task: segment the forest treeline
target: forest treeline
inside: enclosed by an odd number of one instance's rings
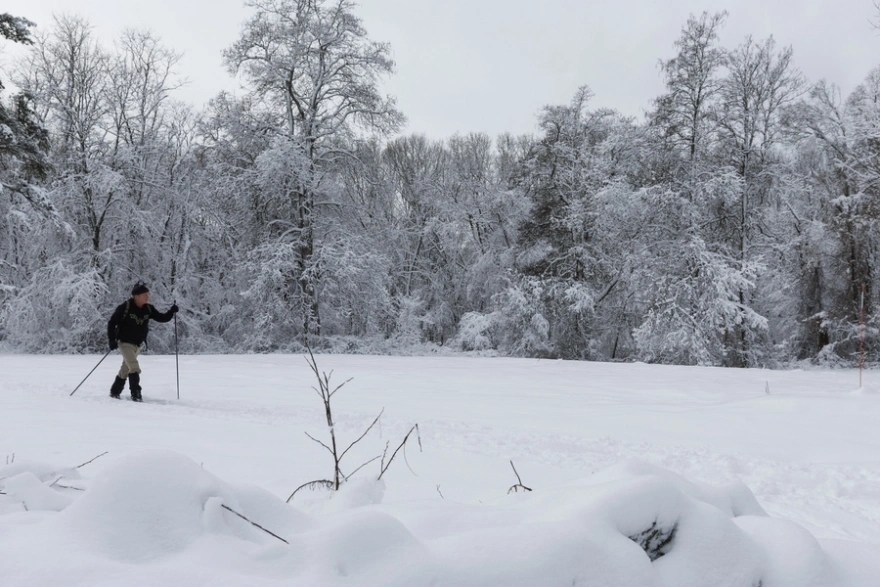
[[[314,348],[364,351],[431,345],[517,356],[735,366],[777,366],[805,360],[837,365],[858,362],[863,313],[866,358],[875,360],[880,159],[880,69],[875,70],[847,97],[827,82],[806,80],[789,49],[769,39],[746,38],[736,47],[719,46],[726,13],[692,15],[659,63],[665,87],[640,120],[591,105],[591,91],[585,85],[566,103],[545,106],[532,136],[465,134],[441,140],[400,134],[405,114],[380,89],[381,80],[395,71],[389,46],[370,39],[351,0],[250,0],[252,15],[222,57],[229,71],[247,84],[240,96],[220,92],[201,110],[175,99],[179,55],[152,34],[129,29],[111,46],[101,45],[86,19],[65,15],[43,30],[20,16],[0,15],[0,36],[29,48],[3,75],[16,89],[4,91],[0,115],[0,345],[26,352],[92,352],[106,349],[106,318],[139,278],[149,282],[155,302],[180,305],[180,349],[189,352],[258,352],[299,349],[307,338]],[[156,329],[149,342],[156,351],[173,349],[170,329]]]

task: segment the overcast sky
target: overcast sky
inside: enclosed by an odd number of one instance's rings
[[[476,131],[494,134],[534,132],[537,113],[543,105],[567,103],[578,86],[586,84],[595,92],[594,105],[612,107],[631,116],[640,116],[662,89],[657,63],[674,55],[673,45],[690,14],[728,10],[729,18],[720,38],[723,46],[733,48],[749,34],[760,40],[772,34],[780,45],[792,45],[796,64],[812,82],[824,78],[849,92],[880,62],[880,37],[870,23],[877,15],[871,0],[571,0],[361,0],[358,11],[372,40],[389,42],[397,65],[397,73],[384,84],[385,92],[394,95],[408,119],[407,133],[422,133],[435,138]],[[125,27],[153,30],[170,47],[184,54],[179,72],[191,81],[177,96],[199,106],[221,89],[236,90],[238,85],[221,66],[221,51],[234,42],[249,12],[240,0],[4,0],[0,11],[31,19],[42,29],[51,25],[53,12],[85,15],[102,39],[111,40]]]

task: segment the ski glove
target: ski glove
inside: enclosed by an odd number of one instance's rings
[[[118,344],[117,341],[113,340],[110,340],[109,343],[109,347],[111,351],[116,349],[118,348]]]
[[[178,306],[175,304],[173,304],[170,309],[169,311],[173,314],[176,314],[179,310]]]

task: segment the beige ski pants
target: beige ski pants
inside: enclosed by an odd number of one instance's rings
[[[123,360],[122,364],[118,373],[118,377],[125,380],[130,373],[140,373],[141,369],[138,362],[138,357],[141,346],[123,342],[118,342],[118,348]]]

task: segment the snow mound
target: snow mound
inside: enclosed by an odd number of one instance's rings
[[[642,586],[785,587],[840,587],[845,584],[835,572],[835,564],[814,538],[803,529],[787,521],[769,518],[746,487],[738,482],[717,488],[694,484],[674,474],[643,463],[630,463],[612,468],[568,486],[511,497],[478,511],[461,511],[458,515],[471,517],[472,529],[460,525],[432,541],[432,550],[440,557],[446,583],[458,585],[576,585],[630,587]],[[403,512],[399,516],[413,527],[435,528],[444,522],[418,512]]]
[[[429,584],[430,578],[428,569],[433,566],[427,548],[396,518],[385,513],[361,509],[355,509],[343,515],[333,516],[308,536],[308,547],[312,564],[318,566],[327,576],[346,577],[352,578],[357,585],[408,585]]]
[[[134,562],[144,562],[181,552],[205,534],[227,534],[252,542],[263,543],[274,539],[225,508],[229,508],[249,518],[248,512],[256,519],[270,518],[275,526],[289,531],[303,521],[295,510],[283,506],[277,498],[254,492],[247,493],[240,501],[241,494],[202,468],[189,458],[170,452],[145,452],[129,457],[97,478],[80,499],[64,512],[65,523],[83,540],[106,557]]]
[[[10,501],[21,502],[27,511],[39,510],[54,511],[60,511],[66,508],[73,501],[70,497],[60,493],[44,483],[34,474],[30,472],[24,472],[5,480],[5,492]]]
[[[716,486],[697,484],[652,465],[636,462],[616,466],[566,486],[500,497],[490,504],[467,505],[441,499],[382,503],[384,484],[373,481],[353,482],[329,499],[321,512],[306,514],[260,488],[230,486],[184,455],[153,451],[128,456],[89,481],[85,491],[61,493],[48,480],[58,473],[50,467],[20,467],[2,481],[7,501],[27,499],[44,511],[18,510],[0,518],[0,551],[13,553],[0,569],[0,585],[94,585],[97,576],[110,576],[115,584],[251,585],[256,584],[348,585],[394,587],[504,585],[508,587],[554,586],[627,587],[868,587],[880,568],[868,555],[855,556],[838,542],[829,551],[806,530],[788,521],[767,516],[747,487],[739,483]],[[25,561],[39,560],[47,545],[67,558],[54,565],[32,566]],[[4,518],[17,520],[3,527]]]
[[[62,511],[72,502],[72,496],[68,494],[76,489],[71,489],[80,477],[77,468],[59,468],[44,463],[20,462],[0,467],[0,489],[6,495],[0,495],[0,514],[28,511]]]

